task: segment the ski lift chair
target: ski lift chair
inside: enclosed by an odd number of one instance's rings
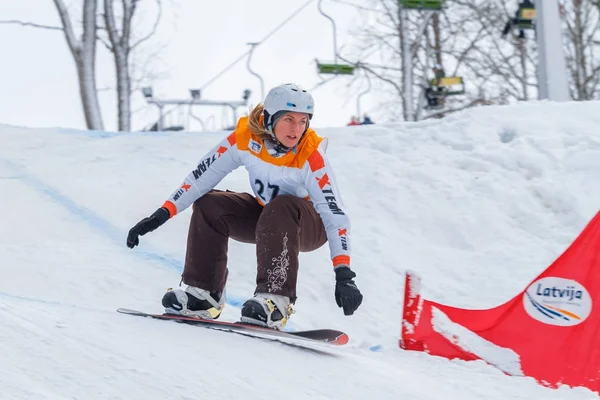
[[[533,29],[536,16],[536,12],[535,5],[531,1],[527,0],[519,3],[519,8],[517,12],[517,19],[515,27],[519,29]]]
[[[399,0],[399,3],[403,8],[408,9],[427,10],[431,10],[438,11],[442,9],[443,4],[443,0]]]
[[[502,32],[502,37],[507,36],[513,29],[518,31],[518,38],[525,39],[525,30],[531,30],[535,28],[536,11],[535,6],[530,0],[524,0],[519,3],[517,11],[515,13],[515,17],[509,19]]]
[[[438,96],[443,97],[457,95],[461,95],[465,93],[464,81],[462,77],[458,76],[451,76],[447,77],[443,77],[439,79],[432,79],[430,88],[431,90],[429,94],[432,96]]]
[[[325,74],[348,75],[354,75],[355,66],[347,64],[331,63],[322,63],[317,60],[317,69],[320,74]]]

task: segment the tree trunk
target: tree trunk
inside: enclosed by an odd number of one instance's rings
[[[97,0],[86,0],[84,4],[84,16],[83,14],[84,28],[82,42],[83,44],[81,62],[81,71],[79,76],[82,95],[82,101],[86,118],[88,129],[100,130],[104,129],[97,92],[96,79],[96,35],[97,27],[96,20]]]
[[[522,75],[520,79],[522,90],[523,96],[522,100],[528,101],[528,85],[527,87],[528,82],[527,59],[527,50],[524,38],[517,38],[517,46],[519,50],[521,65]]]
[[[104,0],[104,18],[106,27],[111,45],[115,63],[117,89],[118,109],[118,130],[129,132],[131,129],[131,81],[129,65],[129,55],[132,47],[130,43],[131,37],[131,24],[138,0],[127,1],[123,0],[122,32],[119,34],[115,18],[113,4],[113,0]]]
[[[412,70],[413,66],[412,61],[412,54],[410,50],[410,38],[408,34],[406,15],[402,7],[398,8],[400,44],[402,50],[401,54],[402,60],[402,65],[401,67],[403,79],[403,93],[402,100],[404,121],[414,121],[413,92],[413,85]]]
[[[80,95],[87,128],[91,130],[104,130],[97,93],[97,90],[95,78],[95,60],[90,60],[84,56],[76,55],[75,60],[79,81]]]
[[[96,35],[97,27],[96,20],[97,0],[85,0],[83,8],[83,34],[81,40],[77,40],[74,35],[71,22],[66,8],[62,0],[54,0],[56,6],[60,16],[65,36],[76,65],[78,75],[81,101],[86,122],[87,128],[91,130],[103,130],[104,128],[97,93],[95,68],[96,56]]]
[[[131,44],[131,25],[137,4],[139,0],[122,0],[123,12],[120,35],[117,26],[113,5],[114,0],[104,0],[104,21],[111,45],[111,50],[114,57],[117,82],[117,95],[118,105],[119,127],[120,131],[131,132],[131,79],[129,67],[129,56],[134,45]]]
[[[433,21],[432,21],[434,36],[434,51],[436,62],[439,65],[443,67],[442,52],[441,44],[440,21],[439,14],[435,13],[433,16]]]
[[[128,55],[124,51],[120,51],[115,54],[116,77],[117,81],[118,111],[118,121],[119,131],[129,132],[131,129],[131,82],[129,70]]]
[[[588,100],[588,95],[585,81],[585,77],[587,77],[585,52],[584,35],[585,27],[582,21],[582,1],[574,1],[575,23],[575,33],[574,37],[575,59],[575,85],[577,93],[577,100]]]

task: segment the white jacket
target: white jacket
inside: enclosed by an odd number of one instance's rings
[[[249,173],[250,184],[259,203],[264,206],[277,195],[285,194],[303,198],[312,203],[324,223],[328,239],[331,257],[334,267],[340,265],[350,265],[350,221],[337,188],[333,172],[325,154],[326,141],[309,128],[295,150],[279,158],[272,157],[268,152],[262,140],[256,136],[252,135],[248,128],[248,117],[241,117],[234,132],[222,141],[199,161],[198,166],[185,178],[184,182],[169,198],[162,206],[168,209],[171,217],[184,210],[215,187],[225,176],[235,169],[243,165]]]

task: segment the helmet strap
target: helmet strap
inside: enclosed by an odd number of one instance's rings
[[[264,110],[263,113],[263,125],[268,134],[269,134],[274,142],[278,145],[285,147],[276,137],[273,130],[273,119],[271,115],[270,115],[268,111]]]
[[[263,125],[264,127],[269,133],[273,134],[272,129],[273,128],[272,124],[272,120],[271,116],[268,111],[264,110],[263,111]]]

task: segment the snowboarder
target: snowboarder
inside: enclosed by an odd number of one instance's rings
[[[359,124],[363,125],[367,125],[374,124],[374,123],[371,119],[367,114],[364,114],[363,121]]]
[[[188,207],[192,208],[182,282],[188,287],[167,291],[162,300],[166,312],[214,320],[221,314],[225,301],[228,239],[256,244],[257,274],[254,297],[243,303],[240,321],[282,330],[293,311],[292,305],[296,302],[296,284],[298,272],[298,253],[316,250],[328,241],[335,274],[335,300],[345,315],[353,315],[364,298],[353,280],[356,275],[350,268],[350,222],[330,164],[325,154],[326,140],[318,136],[309,126],[314,110],[312,95],[296,84],[284,84],[270,89],[263,103],[256,106],[248,117],[241,117],[234,131],[204,156],[167,201],[150,216],[143,219],[130,230],[127,239],[127,246],[132,248],[139,244],[139,237],[151,232]],[[254,194],[215,190],[215,186],[229,173],[242,165],[247,169]]]
[[[346,125],[349,126],[357,126],[361,124],[356,116],[352,116],[350,122]]]

